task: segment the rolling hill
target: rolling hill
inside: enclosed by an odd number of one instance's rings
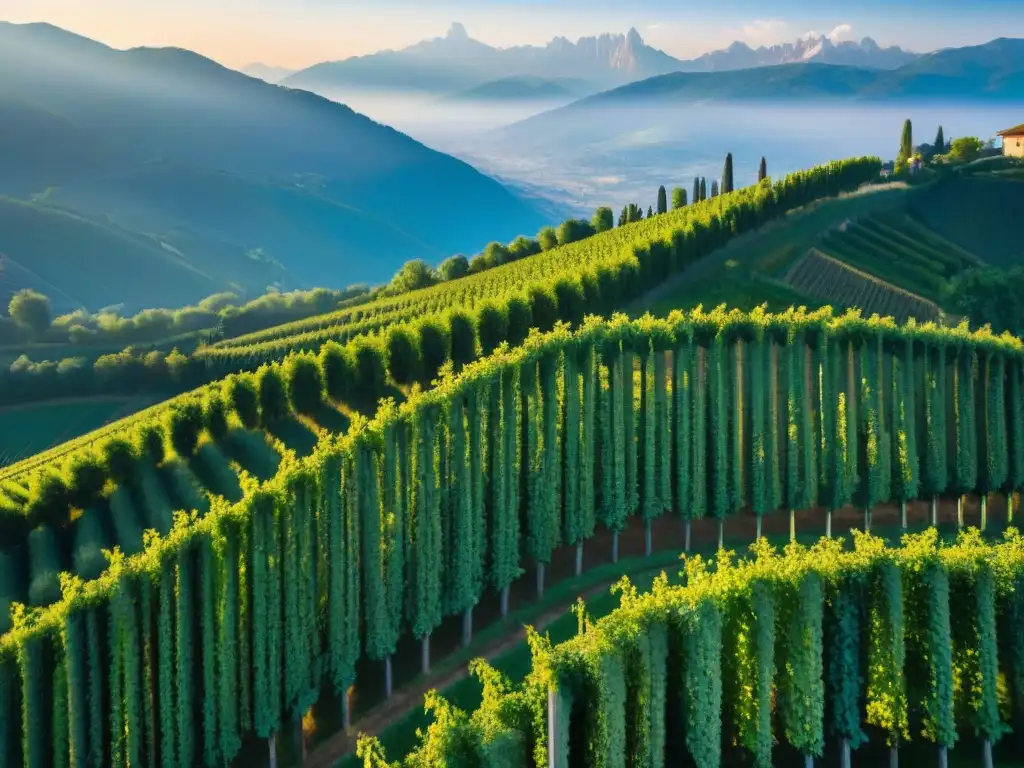
[[[484,83],[469,89],[445,96],[438,102],[449,104],[459,103],[470,104],[482,102],[531,101],[535,102],[550,101],[559,101],[564,103],[594,92],[594,86],[582,80],[571,78],[555,78],[551,79],[531,76],[513,76]]]
[[[463,162],[433,150],[346,107],[306,92],[278,87],[225,68],[192,52],[176,49],[115,50],[49,25],[2,23],[0,35],[0,194],[23,198],[45,192],[48,199],[95,217],[109,217],[121,226],[143,233],[184,232],[190,251],[175,245],[192,264],[230,283],[262,289],[268,280],[264,266],[253,272],[239,254],[259,253],[282,265],[281,283],[345,285],[362,280],[383,281],[411,257],[435,261],[455,251],[473,252],[493,238],[508,239],[546,224],[542,215],[500,185]],[[7,253],[16,262],[25,254]]]

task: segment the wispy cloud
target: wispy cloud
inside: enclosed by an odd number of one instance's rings
[[[801,39],[816,39],[825,36],[833,43],[838,43],[842,41],[852,39],[853,26],[847,23],[841,23],[826,34],[812,30],[805,33],[801,36]]]
[[[792,35],[793,27],[789,22],[778,19],[758,19],[743,25],[738,31],[739,39],[750,44],[768,44],[776,42],[780,39]]]

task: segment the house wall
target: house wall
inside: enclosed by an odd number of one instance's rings
[[[1013,157],[1020,157],[1024,158],[1024,136],[1002,136],[1003,155]]]

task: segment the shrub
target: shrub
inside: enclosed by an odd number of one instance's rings
[[[407,385],[417,380],[419,376],[420,360],[420,352],[413,331],[402,325],[391,327],[386,337],[387,367],[392,379],[399,384]]]
[[[103,454],[109,476],[119,485],[126,485],[131,483],[134,477],[137,455],[131,443],[121,437],[114,437],[107,441],[103,447]]]
[[[416,328],[419,339],[419,346],[421,362],[421,382],[425,385],[429,385],[437,376],[440,369],[449,358],[449,336],[444,326],[436,318],[423,318]]]
[[[551,290],[540,286],[532,286],[528,293],[533,327],[537,327],[543,332],[551,331],[558,319],[558,307],[556,298]]]
[[[506,337],[510,346],[514,347],[523,343],[528,336],[533,320],[529,301],[523,295],[512,295],[506,301],[507,328]]]
[[[238,374],[228,378],[226,385],[228,400],[232,408],[238,416],[244,427],[248,429],[256,429],[259,425],[259,400],[254,378],[249,374]]]
[[[88,450],[74,453],[65,466],[65,480],[67,487],[69,503],[76,508],[85,509],[92,505],[102,492],[107,477],[105,468],[101,460],[94,452]]]
[[[356,372],[356,384],[355,393],[357,397],[365,402],[375,402],[384,392],[386,385],[386,368],[384,351],[379,339],[374,337],[359,337],[352,343]]]
[[[167,422],[167,431],[169,435],[171,444],[178,455],[184,458],[191,457],[195,452],[203,425],[203,412],[198,402],[192,401],[187,401],[173,407],[166,416]]]
[[[489,355],[507,338],[508,328],[508,317],[504,307],[500,307],[491,301],[482,304],[477,311],[477,333],[483,355]]]
[[[558,244],[558,239],[556,231],[553,227],[548,226],[541,229],[538,233],[537,240],[542,251],[547,251],[555,248]]]
[[[35,524],[58,526],[62,526],[69,520],[69,491],[62,478],[51,469],[45,469],[38,472],[33,478],[29,488],[30,494],[28,505],[31,521]]]
[[[451,359],[456,370],[475,359],[476,355],[476,340],[473,319],[467,312],[461,309],[454,309],[448,313],[448,322],[451,341]]]
[[[229,429],[227,409],[223,400],[219,393],[212,391],[206,394],[203,406],[203,422],[206,429],[215,441],[220,442],[227,436]]]
[[[312,354],[304,354],[291,357],[285,363],[284,370],[288,393],[288,397],[295,411],[299,413],[308,414],[315,412],[323,403],[324,383],[322,372],[317,360]]]
[[[138,455],[149,460],[152,464],[157,465],[162,464],[166,453],[165,438],[163,429],[159,424],[148,423],[141,426],[136,435],[135,443]]]
[[[256,377],[262,421],[263,426],[270,425],[286,417],[289,411],[287,392],[279,369],[272,365],[264,365],[259,370]]]
[[[574,325],[579,324],[583,319],[585,312],[584,293],[582,283],[576,278],[561,277],[554,283],[554,293],[556,297],[558,316],[563,320],[568,321]]]
[[[350,398],[354,390],[356,373],[354,356],[351,347],[343,346],[333,341],[329,341],[321,347],[319,355],[319,362],[323,375],[327,394],[333,401],[344,402]]]

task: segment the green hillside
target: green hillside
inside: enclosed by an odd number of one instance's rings
[[[539,212],[466,163],[429,148],[338,103],[298,90],[276,86],[231,70],[187,50],[138,48],[122,52],[47,24],[0,24],[0,194],[26,200],[50,192],[59,203],[167,242],[205,273],[253,289],[280,282],[284,287],[342,287],[356,281],[383,282],[407,259],[419,257],[435,261],[456,252],[475,252],[492,239],[507,241],[522,233],[534,233],[548,222]],[[213,290],[196,290],[180,300],[181,285],[157,272],[149,280],[152,293],[166,282],[168,290],[149,306],[181,305],[197,301]],[[27,224],[9,235],[42,252],[54,243],[34,239],[38,230]],[[254,274],[245,269],[246,253],[257,257]]]
[[[909,212],[915,219],[943,237],[980,257],[985,263],[1004,268],[1024,265],[1024,240],[1021,236],[1019,212],[1024,206],[1024,180],[1003,178],[995,173],[975,176],[953,177],[940,181],[914,200],[909,207]]]
[[[12,294],[27,286],[52,297],[56,309],[69,311],[83,306],[93,308],[123,303],[137,307],[158,306],[164,301],[180,305],[226,288],[228,283],[218,281],[192,263],[154,242],[109,224],[61,209],[0,197],[0,306],[6,307]]]
[[[741,527],[750,541],[766,515],[831,528],[832,510],[870,522],[906,501],[972,493],[982,500],[1024,487],[1019,454],[1024,423],[1013,408],[1024,371],[1021,341],[951,330],[917,330],[830,313],[699,312],[583,321],[589,311],[607,315],[747,270],[772,290],[805,252],[830,235],[861,259],[882,236],[941,275],[969,260],[961,248],[881,229],[913,189],[861,186],[878,177],[879,160],[863,157],[752,186],[420,291],[391,296],[180,357],[166,373],[215,377],[209,384],[0,472],[0,602],[26,602],[0,643],[0,754],[18,764],[37,764],[93,747],[116,764],[264,764],[378,689],[393,667],[429,666],[447,632],[471,639],[475,623],[505,614],[511,589],[543,596],[546,584],[583,570],[597,545],[614,555],[631,520],[649,554],[655,532],[685,541],[700,517],[722,541],[724,525]],[[757,747],[788,763],[806,746],[793,735],[825,729],[824,661],[833,641],[776,643],[775,627],[816,637],[835,601],[825,601],[824,580],[851,574],[850,614],[840,646],[870,648],[893,680],[907,672],[914,707],[935,687],[921,662],[938,657],[976,665],[977,637],[1010,642],[1017,626],[981,627],[1024,574],[1024,550],[1011,540],[1003,545],[856,557],[833,550],[832,570],[824,560],[757,558],[706,583],[715,591],[731,582],[740,623],[719,621],[689,675],[729,677],[723,706],[707,706],[702,716],[739,748],[736,691],[750,689],[765,713],[775,695],[793,730],[767,717],[757,720]],[[534,653],[566,682],[594,674],[622,681],[620,694],[594,703],[614,718],[649,701],[624,676],[686,643],[648,642],[646,622],[588,648],[589,622],[573,656],[534,642]],[[503,734],[506,763],[519,765],[546,692],[492,689],[515,718],[489,718],[486,734]],[[1018,713],[992,704],[1003,679],[996,664],[979,665],[980,693],[954,685],[951,660],[944,713],[951,719],[982,695],[997,726]],[[888,654],[865,616],[881,604],[868,596],[884,595],[887,617],[908,615],[907,654]],[[974,601],[951,633],[920,632],[962,598]],[[701,632],[710,627],[687,591],[672,610]],[[857,568],[902,564],[915,557],[904,594],[899,570],[865,581]],[[127,364],[100,372],[120,387],[140,373],[129,355]],[[848,696],[860,702],[876,683],[850,672]],[[810,670],[807,696],[790,697],[796,667]],[[555,734],[565,748],[584,732],[570,723]],[[778,672],[742,638],[779,654]],[[441,717],[441,726],[474,735],[476,726]],[[998,565],[998,581],[977,578],[979,564]],[[926,342],[936,352],[919,366],[913,351]],[[949,582],[928,578],[938,562],[949,568]],[[690,748],[679,738],[668,751],[683,761]],[[697,565],[685,589],[699,590],[704,576]],[[128,556],[108,564],[102,552],[115,546]],[[744,663],[715,665],[738,648]],[[487,740],[474,737],[465,746],[474,756]],[[640,654],[627,638],[645,637]],[[820,702],[804,712],[794,701]],[[429,764],[452,764],[446,752]]]

